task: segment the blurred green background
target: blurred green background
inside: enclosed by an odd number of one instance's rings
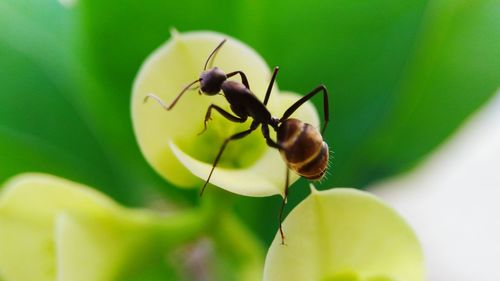
[[[304,94],[320,83],[326,84],[331,92],[333,122],[324,136],[334,152],[330,176],[317,187],[349,186],[361,188],[377,180],[403,172],[414,166],[453,133],[468,116],[488,100],[500,84],[500,0],[459,0],[453,1],[391,0],[253,1],[108,1],[82,0],[66,6],[54,0],[0,0],[0,181],[24,171],[47,172],[98,188],[128,206],[147,206],[161,197],[185,205],[196,204],[197,190],[188,191],[175,188],[156,175],[140,154],[132,131],[129,108],[132,82],[143,60],[170,36],[170,28],[175,27],[180,31],[215,30],[237,38],[256,49],[272,67],[278,65],[281,69],[278,81],[280,88]],[[280,198],[248,198],[232,196],[237,211],[265,244],[269,244],[277,229],[276,219]],[[301,179],[292,189],[289,210],[308,194],[307,182]],[[320,107],[321,98],[314,103]]]

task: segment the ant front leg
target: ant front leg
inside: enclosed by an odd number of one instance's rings
[[[229,78],[235,75],[239,74],[241,78],[242,83],[246,88],[250,90],[250,88],[248,80],[245,74],[241,71],[236,71],[226,74],[227,78]]]
[[[207,122],[212,119],[211,118],[211,114],[213,108],[214,109],[227,119],[234,122],[242,123],[246,121],[248,117],[246,116],[241,117],[237,116],[235,116],[216,105],[212,104],[208,107],[208,109],[205,116],[204,125],[204,129],[197,135],[199,135],[206,131],[207,127]]]
[[[286,110],[283,116],[279,121],[282,122],[287,119],[304,103],[310,99],[315,95],[320,92],[323,92],[324,118],[324,124],[321,133],[323,134],[325,130],[329,120],[329,111],[328,92],[325,86],[323,85],[319,85],[309,93],[301,98]]]
[[[210,180],[215,168],[217,165],[223,152],[230,141],[240,139],[246,136],[256,129],[258,127],[259,123],[253,122],[251,125],[250,129],[237,133],[231,136],[224,141],[213,163],[212,168],[206,181],[201,190],[200,195],[201,197]]]
[[[143,101],[145,103],[147,102],[149,98],[152,98],[158,102],[165,110],[170,111],[175,105],[185,92],[191,89],[192,86],[196,83],[201,81],[201,79],[198,79],[188,84],[178,95],[171,103],[170,105],[166,105],[164,101],[162,99],[155,95],[150,93],[151,94],[146,95]],[[194,88],[195,89],[198,87]]]

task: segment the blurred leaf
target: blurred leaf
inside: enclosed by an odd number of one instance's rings
[[[196,3],[153,1],[146,4],[130,1],[126,3],[91,1],[80,2],[82,41],[93,70],[101,72],[104,79],[118,89],[126,90],[125,86],[132,80],[144,58],[155,48],[168,38],[168,29],[173,26],[182,30],[197,29],[212,29],[230,34],[256,47],[257,51],[270,59],[270,67],[278,63],[282,68],[278,80],[281,88],[305,93],[321,82],[328,85],[332,92],[335,131],[335,140],[330,132],[326,138],[333,146],[337,158],[346,160],[372,127],[370,123],[376,122],[385,99],[395,87],[410,53],[425,3],[420,1],[403,2],[391,0],[358,3],[350,1],[324,1],[312,3],[305,9],[302,5],[281,1],[270,3],[266,1],[244,1],[236,3],[227,1],[217,4],[200,1]],[[356,185],[366,180],[362,170],[355,176],[344,180],[351,185]],[[302,23],[297,18],[307,19],[307,26]],[[335,177],[345,176],[348,170]],[[342,163],[334,163],[334,169]]]
[[[11,1],[0,2],[0,55],[2,59],[2,66],[0,70],[0,82],[3,88],[0,97],[2,108],[0,112],[0,154],[2,158],[0,176],[2,181],[13,174],[25,171],[36,170],[62,174],[76,179],[98,177],[102,179],[102,183],[109,183],[109,168],[102,154],[102,149],[92,136],[93,132],[86,122],[81,107],[71,94],[75,91],[67,79],[67,65],[63,62],[67,54],[62,47],[68,43],[60,37],[61,29],[53,27],[50,23],[42,24],[43,19],[52,19],[60,17],[62,8],[54,5],[41,5],[31,6],[31,1],[20,1],[14,5]]]
[[[162,260],[155,263],[152,262],[140,270],[139,272],[131,274],[122,278],[120,281],[149,281],[168,280],[172,280],[181,281],[188,280],[183,278],[177,273],[178,269],[175,268],[165,262]]]
[[[258,280],[262,277],[264,265],[264,251],[261,243],[255,239],[253,235],[249,233],[247,229],[234,215],[222,214],[218,222],[211,231],[216,243],[215,246],[216,258],[213,263],[217,269],[216,275],[218,276],[217,280],[236,280],[247,281]]]
[[[217,3],[202,1],[183,2],[147,1],[79,1],[74,10],[65,10],[54,1],[8,0],[0,2],[0,45],[2,94],[0,100],[0,180],[27,169],[53,173],[96,186],[106,187],[106,191],[122,201],[137,203],[154,188],[165,184],[154,175],[139,153],[132,134],[129,113],[131,83],[144,58],[169,37],[169,27],[176,27],[181,30],[212,29],[232,35],[251,45],[268,60],[270,67],[280,64],[281,70],[278,80],[281,89],[305,93],[321,82],[331,90],[333,121],[325,137],[335,152],[331,174],[324,185],[363,186],[370,182],[404,170],[414,165],[453,132],[467,116],[487,100],[500,83],[500,2],[493,0],[464,1],[383,0],[355,1],[341,0],[304,3],[284,1],[222,1]],[[277,210],[275,198],[257,200],[239,197],[239,211],[269,239],[276,221],[268,219],[262,224],[262,219]],[[305,196],[306,189],[294,188],[290,196],[290,207]],[[69,46],[76,42],[78,54]],[[78,22],[72,21],[76,14]]]
[[[72,28],[74,21],[72,11],[64,8],[55,1],[24,1],[4,1],[0,3],[0,55],[2,59],[0,82],[3,87],[0,102],[2,106],[0,113],[0,181],[20,172],[31,171],[48,172],[99,187],[122,202],[134,205],[140,204],[156,190],[167,191],[164,187],[156,188],[164,184],[145,163],[135,143],[130,124],[128,102],[124,105],[115,102],[113,95],[107,93],[103,86],[95,79],[95,75],[86,68],[82,58],[75,54],[72,41],[75,35]],[[129,90],[121,94],[129,99]],[[179,196],[172,191],[172,197]]]
[[[343,170],[354,177],[357,172],[355,166],[367,173],[367,180],[400,172],[414,165],[430,151],[443,142],[465,119],[491,96],[500,85],[500,47],[500,13],[500,2],[494,0],[472,1],[459,0],[455,1],[438,0],[429,2],[415,45],[415,50],[410,58],[397,87],[390,98],[392,106],[388,106],[384,113],[384,117],[367,137]],[[364,163],[355,163],[355,158],[364,158]]]
[[[94,62],[93,69],[101,71],[102,77],[119,89],[126,90],[144,58],[168,37],[168,28],[175,26],[181,30],[200,29],[213,29],[230,34],[252,45],[270,61],[270,66],[278,64],[283,68],[278,79],[282,88],[305,93],[321,82],[327,84],[331,90],[333,103],[334,123],[326,138],[336,152],[331,180],[339,184],[359,186],[410,167],[451,134],[463,119],[487,99],[499,84],[500,63],[498,46],[500,42],[498,1],[491,0],[475,1],[398,1],[394,0],[353,2],[345,0],[308,3],[307,7],[286,1],[240,1],[224,1],[217,4],[202,1],[176,2],[153,1],[145,5],[136,1],[119,2],[83,1],[80,5],[83,39],[87,53]],[[429,120],[441,120],[430,124]]]
[[[146,3],[134,1],[96,1],[88,0],[79,2],[77,10],[80,21],[77,27],[80,49],[93,73],[97,73],[100,82],[110,88],[109,95],[124,109],[128,110],[130,84],[144,59],[169,37],[169,28],[175,27],[182,31],[206,29],[227,33],[251,45],[268,60],[269,66],[279,65],[281,69],[278,79],[280,89],[306,93],[319,83],[327,84],[331,93],[333,120],[325,138],[334,151],[331,172],[323,186],[337,185],[361,187],[373,181],[402,171],[414,165],[452,133],[468,115],[484,103],[500,84],[500,45],[500,13],[499,2],[494,0],[467,1],[463,0],[411,1],[385,0],[352,1],[346,0],[303,2],[277,1],[198,1],[168,2],[157,0]],[[270,240],[277,225],[274,219],[278,204],[275,198],[258,199],[238,198],[238,211],[266,240]],[[307,188],[293,187],[289,200],[289,208],[306,196]],[[315,102],[319,109],[321,105],[319,97]]]
[[[121,280],[121,276],[135,275],[148,276],[156,271],[166,272],[170,270],[167,265],[160,268],[158,262],[165,262],[164,256],[177,246],[191,241],[207,228],[211,221],[211,206],[205,204],[203,208],[167,214],[138,209],[124,208],[107,196],[86,186],[50,175],[33,173],[16,176],[3,186],[0,195],[0,275],[10,280],[54,280],[56,275],[58,280]],[[140,273],[144,268],[148,272]]]

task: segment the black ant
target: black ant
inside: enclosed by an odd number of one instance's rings
[[[323,140],[322,135],[326,128],[329,118],[328,93],[325,85],[320,85],[304,96],[287,109],[281,118],[273,117],[266,107],[279,69],[275,67],[272,77],[267,89],[263,103],[252,93],[246,75],[241,71],[234,71],[227,74],[217,67],[211,67],[211,63],[219,50],[226,41],[225,38],[212,52],[207,59],[202,73],[199,78],[187,85],[173,101],[170,105],[166,105],[160,98],[152,94],[148,94],[144,101],[151,97],[161,104],[167,111],[172,109],[183,94],[195,84],[200,82],[199,93],[212,96],[217,94],[221,91],[230,105],[231,113],[214,104],[209,106],[205,116],[203,133],[207,127],[207,123],[211,118],[212,110],[215,110],[227,119],[234,122],[244,123],[250,116],[253,120],[249,129],[235,134],[225,139],[213,163],[210,173],[201,190],[200,195],[202,195],[226,146],[230,141],[240,139],[248,135],[260,126],[268,146],[278,149],[287,165],[284,197],[279,216],[280,225],[279,230],[284,244],[284,235],[281,224],[283,211],[287,200],[289,185],[289,169],[293,170],[301,176],[310,180],[320,180],[324,175],[328,166],[329,150],[328,146]],[[293,118],[289,118],[300,106],[319,92],[323,92],[324,114],[324,123],[321,133],[313,126]],[[277,132],[277,142],[271,139],[269,132],[269,125]],[[234,75],[240,75],[242,83],[226,80]]]

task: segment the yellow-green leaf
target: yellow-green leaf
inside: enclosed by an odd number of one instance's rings
[[[401,217],[392,209],[372,195],[358,190],[345,188],[322,191],[315,191],[294,209],[284,221],[283,226],[286,237],[286,245],[281,245],[281,237],[277,234],[267,254],[264,277],[265,281],[286,280],[391,280],[420,281],[424,280],[424,271],[422,251],[415,235],[411,229]]]
[[[165,215],[150,211],[124,208],[102,194],[88,187],[53,176],[42,174],[25,174],[16,177],[7,183],[0,194],[0,278],[10,281],[24,281],[29,280],[46,281],[109,281],[118,280],[127,274],[138,271],[149,262],[162,261],[165,254],[175,246],[192,239],[205,229],[211,218],[210,199],[200,209]]]
[[[72,182],[47,175],[37,174],[27,174],[17,177],[8,182],[0,194],[0,276],[10,281],[40,280],[54,280],[56,272],[54,229],[56,215],[60,212],[65,210],[77,213],[86,213],[96,215],[115,211],[119,207],[112,201],[94,190]]]
[[[260,56],[248,46],[226,35],[210,32],[194,32],[179,34],[174,31],[173,38],[151,55],[143,65],[135,81],[132,99],[132,118],[137,139],[144,156],[157,172],[174,184],[186,187],[200,187],[208,175],[213,162],[224,140],[235,133],[249,128],[251,120],[243,124],[236,124],[220,116],[217,112],[213,113],[206,132],[198,136],[198,132],[202,131],[205,114],[210,104],[215,104],[229,110],[229,103],[221,96],[212,96],[198,95],[196,91],[187,91],[172,110],[167,111],[151,98],[144,104],[145,97],[152,92],[169,105],[185,86],[199,77],[206,59],[211,52],[224,38],[228,39],[218,53],[214,64],[227,72],[242,70],[248,78],[251,89],[262,101],[270,79],[270,69]],[[277,150],[267,147],[260,130],[257,130],[243,139],[232,142],[228,145],[211,180],[213,184],[232,192],[250,196],[266,196],[283,193],[286,167]],[[299,96],[291,93],[279,94],[275,85],[268,106],[272,114],[279,117]],[[315,126],[320,125],[316,111],[310,103],[306,103],[294,115]],[[290,181],[292,183],[298,178],[295,174]],[[230,78],[239,81],[240,77]]]

